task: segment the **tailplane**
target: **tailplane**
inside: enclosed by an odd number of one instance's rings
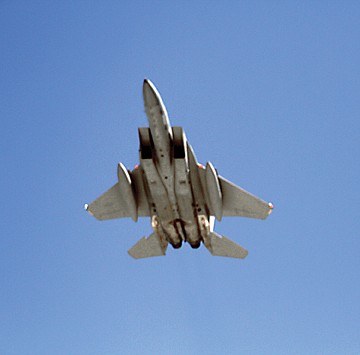
[[[133,247],[128,250],[129,255],[136,259],[152,257],[157,256],[163,256],[166,254],[166,250],[168,245],[168,241],[163,241],[161,237],[157,233],[153,232],[148,238],[144,237],[137,242]]]
[[[214,232],[210,232],[206,238],[204,244],[209,251],[213,256],[220,256],[227,257],[244,259],[248,255],[248,251],[234,242],[229,239]]]

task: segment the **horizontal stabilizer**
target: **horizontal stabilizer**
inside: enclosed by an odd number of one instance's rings
[[[227,257],[244,259],[248,255],[248,251],[234,242],[227,238],[223,236],[221,236],[214,232],[210,232],[208,236],[207,235],[207,240],[204,244],[213,256],[220,256]]]
[[[157,233],[152,233],[148,238],[144,237],[141,239],[128,251],[129,255],[136,259],[152,257],[157,256],[163,256],[166,254],[166,250],[168,245],[167,241],[162,241],[161,237]]]

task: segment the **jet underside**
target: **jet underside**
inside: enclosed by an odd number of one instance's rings
[[[140,217],[150,217],[153,233],[147,238],[143,238],[129,250],[129,254],[135,258],[165,255],[169,243],[177,250],[185,241],[193,248],[198,248],[202,242],[212,255],[240,258],[246,257],[247,251],[229,239],[219,235],[213,231],[214,218],[221,220],[223,216],[240,216],[264,219],[271,213],[272,205],[257,198],[218,175],[211,163],[207,163],[206,167],[198,164],[192,148],[188,142],[182,128],[170,126],[166,110],[161,98],[155,87],[149,80],[145,80],[143,88],[145,111],[148,117],[149,127],[139,129],[140,151],[140,163],[131,173],[119,162],[118,169],[118,182],[110,189],[89,205],[86,205],[86,210],[100,220],[116,218],[130,217],[135,221]]]

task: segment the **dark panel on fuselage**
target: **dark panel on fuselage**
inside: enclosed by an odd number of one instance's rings
[[[150,129],[148,128],[139,128],[138,131],[139,135],[140,147],[140,158],[143,159],[152,159],[152,145]]]

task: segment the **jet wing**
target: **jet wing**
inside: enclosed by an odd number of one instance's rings
[[[271,212],[273,207],[271,203],[268,203],[256,197],[222,177],[218,176],[221,189],[223,202],[223,216],[238,216],[254,218],[261,219],[266,219]]]
[[[127,192],[123,184],[119,184],[119,181],[107,191],[90,204],[86,206],[86,210],[96,218],[99,220],[106,220],[120,218],[133,217],[133,208],[127,196]],[[147,199],[141,174],[136,168],[131,173],[131,178],[135,197],[137,213],[136,220],[138,216],[142,217],[146,216],[150,216],[150,213]]]

